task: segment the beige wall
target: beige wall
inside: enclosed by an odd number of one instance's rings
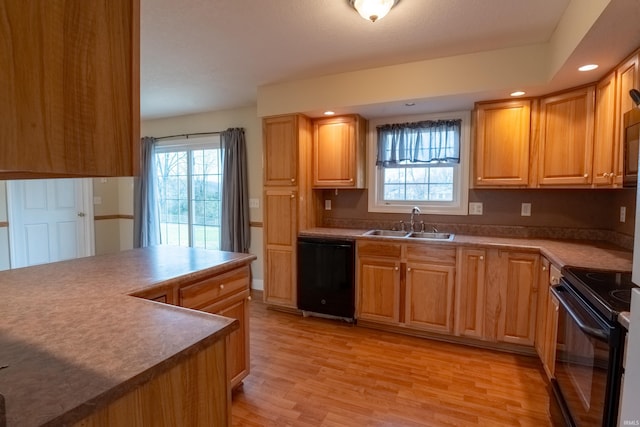
[[[95,227],[95,250],[96,254],[110,253],[133,248],[133,222],[131,218],[133,214],[133,179],[129,177],[119,177],[117,178],[97,178],[93,180]],[[101,203],[95,204],[96,199],[100,199]]]

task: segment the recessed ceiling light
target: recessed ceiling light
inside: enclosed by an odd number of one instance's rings
[[[335,112],[333,111],[325,111],[323,114],[327,116],[330,116],[335,114]]]
[[[523,91],[515,91],[511,93],[510,96],[515,97],[517,97],[525,95],[525,92]]]
[[[594,70],[598,68],[598,65],[596,64],[586,64],[588,65],[584,65],[578,68],[579,71],[589,71]]]
[[[408,102],[404,104],[406,105],[404,106],[410,107],[415,106],[415,103],[413,102]]]

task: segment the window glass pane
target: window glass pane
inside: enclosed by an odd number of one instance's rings
[[[189,149],[178,151],[168,151],[157,153],[156,157],[162,244],[190,246],[213,249],[220,249],[220,207],[222,176],[221,150],[217,147],[209,149]],[[189,225],[192,232],[190,237]]]

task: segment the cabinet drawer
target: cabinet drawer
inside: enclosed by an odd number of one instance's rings
[[[401,253],[401,244],[397,244],[376,242],[366,242],[360,241],[357,246],[358,256],[392,257],[400,257]]]
[[[235,293],[249,288],[249,283],[250,271],[248,265],[216,276],[181,288],[179,292],[180,296],[180,305],[187,308],[198,309],[208,306],[226,297]]]
[[[409,260],[414,260],[432,262],[436,262],[440,264],[449,264],[454,265],[456,261],[456,251],[455,247],[446,247],[439,245],[417,244],[407,244],[406,249],[406,258]]]

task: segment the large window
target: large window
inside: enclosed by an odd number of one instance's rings
[[[412,116],[371,120],[369,126],[369,210],[373,212],[408,212],[412,206],[419,206],[423,213],[442,214],[467,214],[468,188],[469,126],[469,112],[458,112],[445,114]]]
[[[162,244],[216,249],[220,249],[220,239],[222,176],[222,153],[219,136],[203,137],[179,141],[174,140],[166,143],[160,142],[156,149],[156,165],[160,216],[161,238]]]

